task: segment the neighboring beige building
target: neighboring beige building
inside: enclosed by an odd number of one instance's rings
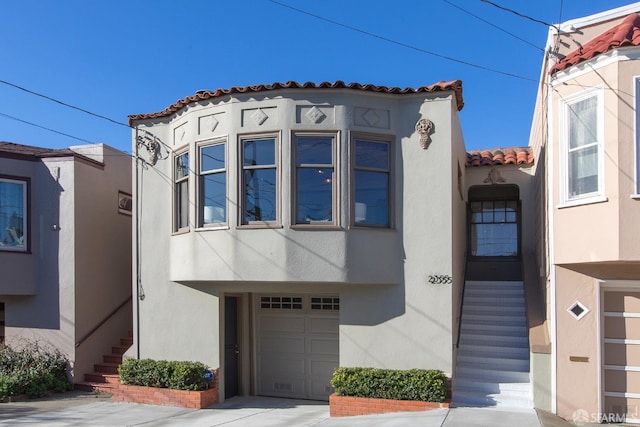
[[[131,159],[128,155],[102,144],[76,146],[68,149],[50,149],[0,142],[0,272],[0,341],[18,347],[23,340],[34,340],[56,347],[71,359],[74,377],[93,370],[93,364],[102,360],[102,354],[110,352],[111,345],[131,329]]]
[[[582,421],[618,420],[622,417],[640,423],[640,252],[639,161],[637,118],[640,75],[640,3],[635,4],[567,22],[549,30],[548,49],[551,54],[542,66],[542,78],[531,135],[531,145],[537,159],[536,182],[537,215],[546,221],[538,221],[537,251],[541,277],[545,279],[553,346],[552,375],[552,409],[564,418]]]

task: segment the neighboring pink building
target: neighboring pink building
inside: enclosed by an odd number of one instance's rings
[[[551,370],[552,410],[562,417],[579,421],[612,420],[640,421],[640,243],[640,191],[637,116],[640,91],[640,2],[631,5],[563,23],[558,28],[550,28],[547,49],[549,53],[542,67],[542,78],[535,111],[530,144],[536,156],[536,197],[540,204],[539,227],[537,252],[541,277],[545,280],[553,358]]]

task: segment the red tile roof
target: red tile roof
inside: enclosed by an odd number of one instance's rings
[[[625,18],[622,22],[586,43],[580,48],[572,52],[562,59],[557,62],[551,69],[550,74],[567,69],[572,66],[595,57],[600,54],[604,53],[617,48],[629,46],[640,46],[640,14],[634,13]]]
[[[162,111],[153,113],[129,115],[129,125],[138,120],[151,119],[169,116],[191,103],[233,94],[238,94],[269,91],[283,89],[347,89],[392,94],[430,93],[444,91],[454,91],[458,110],[462,109],[464,105],[462,94],[462,82],[458,80],[446,82],[442,81],[429,86],[422,86],[418,88],[407,88],[403,89],[396,87],[391,88],[383,86],[379,86],[368,84],[363,85],[356,83],[351,83],[347,84],[341,81],[337,81],[332,83],[328,82],[317,84],[311,82],[301,83],[293,81],[282,83],[265,84],[240,87],[232,87],[228,89],[218,89],[214,91],[199,91],[195,95],[184,98],[169,106]]]
[[[503,149],[499,148],[488,150],[475,150],[467,153],[466,167],[481,166],[506,165],[512,164],[515,165],[532,165],[534,162],[534,157],[532,151],[529,147],[513,147]]]

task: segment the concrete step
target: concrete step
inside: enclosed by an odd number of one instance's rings
[[[480,368],[472,366],[466,366],[463,364],[459,364],[456,368],[456,374],[457,378],[473,381],[482,382],[505,383],[520,383],[530,381],[529,375],[529,371],[510,370],[506,368],[502,369],[494,369]]]
[[[463,303],[463,308],[466,304],[466,306],[486,305],[494,307],[511,306],[524,306],[524,298],[519,296],[510,296],[502,295],[498,296],[488,295],[471,295],[469,296],[465,295]]]
[[[507,296],[509,297],[524,298],[524,289],[508,288],[509,289],[481,288],[477,288],[465,289],[465,297],[483,296],[490,297],[488,296],[494,297]]]
[[[466,288],[485,287],[494,286],[492,287],[513,288],[518,288],[518,287],[522,288],[524,285],[522,281],[477,281],[467,280],[465,286]]]
[[[462,391],[454,394],[452,405],[453,407],[468,406],[491,406],[509,408],[533,408],[533,403],[531,397],[521,397],[499,394],[489,394],[466,391]]]
[[[507,347],[485,346],[461,346],[458,350],[458,358],[468,356],[475,357],[494,358],[498,359],[503,358],[509,359],[526,360],[528,361],[530,356],[529,349],[525,347]]]
[[[471,314],[463,313],[461,320],[463,322],[467,322],[474,323],[479,322],[492,323],[505,324],[527,326],[526,317],[522,315],[517,315],[503,314],[499,313],[500,312],[491,314],[490,313],[480,314]]]
[[[464,324],[461,328],[461,340],[465,335],[482,336],[486,336],[491,337],[496,336],[519,337],[526,337],[528,334],[528,329],[524,327],[501,326],[503,327],[483,325]]]
[[[531,397],[531,387],[530,383],[522,382],[524,383],[504,383],[486,382],[471,380],[463,378],[456,378],[454,382],[454,393],[460,391],[465,391],[478,392],[488,394],[502,394],[500,393],[513,394],[516,396]]]
[[[530,364],[528,359],[502,358],[488,357],[476,356],[458,355],[457,364],[458,367],[468,366],[475,367],[479,369],[490,369],[501,370],[499,369],[527,372],[529,372]]]
[[[462,315],[494,315],[522,316],[526,316],[525,311],[524,303],[517,305],[494,306],[478,303],[467,304],[466,301],[463,306]]]
[[[98,364],[94,364],[94,371],[101,373],[110,374],[118,374],[118,368],[119,364],[113,363],[100,363]]]
[[[516,348],[529,348],[529,343],[528,336],[516,336],[518,337],[511,336],[493,335],[481,334],[476,331],[469,333],[462,333],[460,337],[460,349],[464,348],[467,346],[472,346]]]

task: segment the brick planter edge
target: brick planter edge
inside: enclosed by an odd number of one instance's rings
[[[329,397],[330,409],[330,417],[353,416],[386,413],[409,411],[427,411],[435,409],[449,408],[449,401],[441,403],[432,402],[382,399],[366,398],[347,396],[339,396],[334,393]]]

